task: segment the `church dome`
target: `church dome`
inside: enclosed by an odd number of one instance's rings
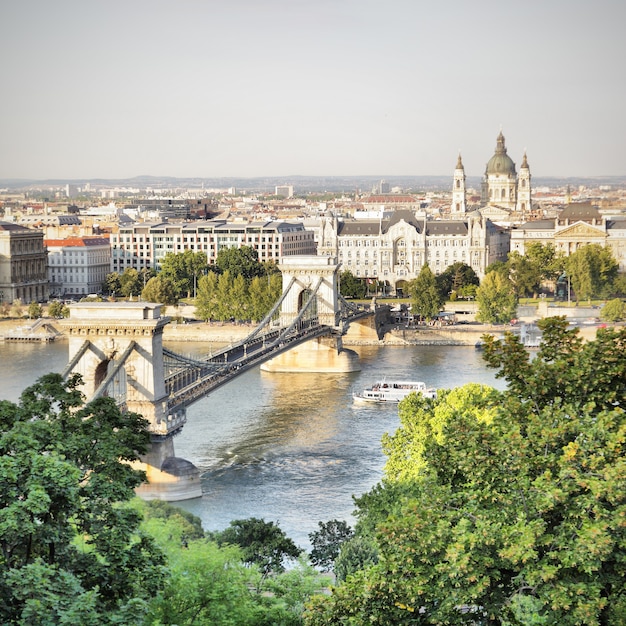
[[[496,149],[494,154],[488,162],[486,168],[486,175],[492,175],[496,174],[505,175],[516,175],[515,163],[513,161],[507,154],[504,137],[501,131],[498,137]]]

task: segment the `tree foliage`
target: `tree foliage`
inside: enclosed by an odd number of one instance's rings
[[[150,279],[142,291],[141,296],[144,301],[159,303],[166,305],[175,305],[178,301],[178,291],[173,281],[167,277],[160,274]]]
[[[142,278],[137,270],[133,268],[126,268],[123,273],[119,277],[119,279],[121,294],[126,297],[137,296],[141,293],[143,286]]]
[[[241,548],[244,562],[257,565],[264,576],[274,573],[284,571],[284,563],[286,559],[296,559],[302,552],[277,524],[256,518],[231,521],[229,527],[223,531],[215,533],[214,537],[219,545],[236,545]]]
[[[615,260],[610,249],[596,244],[586,244],[567,257],[565,266],[567,274],[571,281],[571,285],[577,302],[581,300],[590,300],[595,297],[605,295],[609,292],[616,277],[619,266]]]
[[[184,252],[178,253],[167,253],[160,263],[161,269],[159,277],[169,279],[174,287],[177,300],[184,297],[191,297],[197,287],[197,282],[200,276],[206,272],[207,268],[207,257],[206,253],[200,251],[196,252],[192,250],[185,250]]]
[[[528,257],[520,255],[517,251],[513,251],[509,255],[507,263],[508,269],[508,276],[515,294],[518,298],[531,295],[536,295],[539,291],[542,279],[542,275],[540,267],[532,263]]]
[[[365,297],[367,291],[367,287],[362,279],[356,277],[353,273],[348,270],[346,270],[340,273],[339,282],[339,286],[340,292],[344,297],[361,299]]]
[[[477,291],[476,296],[478,307],[478,311],[476,316],[477,320],[488,323],[499,324],[507,322],[516,317],[517,305],[518,301],[512,284],[508,277],[501,271],[495,270],[487,273]]]
[[[64,382],[59,374],[49,374],[23,392],[18,405],[5,401],[0,404],[0,563],[3,573],[0,583],[0,622],[18,624],[69,623],[92,624],[136,623],[149,597],[158,590],[163,580],[162,555],[150,538],[139,531],[140,516],[130,508],[117,505],[134,496],[134,490],[146,477],[128,464],[146,451],[149,439],[145,420],[136,414],[122,414],[111,398],[101,398],[85,405],[78,389],[79,376]]]
[[[263,319],[280,296],[282,288],[282,275],[278,273],[272,273],[263,278],[255,277],[247,284],[242,274],[234,276],[227,270],[219,275],[211,271],[207,275],[200,278],[196,300],[196,317],[205,320],[227,321],[231,319],[242,321],[252,320],[257,322]]]
[[[328,597],[319,597],[310,604],[304,622],[310,626],[326,624],[459,624],[463,623],[593,625],[626,623],[626,411],[626,329],[599,329],[596,340],[583,343],[576,329],[569,329],[565,318],[548,318],[540,322],[543,333],[542,345],[533,358],[510,332],[501,340],[485,337],[485,359],[509,383],[505,392],[473,386],[442,393],[434,401],[413,397],[401,402],[401,429],[385,441],[389,460],[384,480],[359,512],[361,519],[374,515],[379,561],[351,575]]]
[[[29,319],[37,319],[41,318],[43,314],[43,310],[41,305],[35,301],[33,301],[29,304],[28,311],[28,315]]]
[[[331,570],[344,542],[348,540],[353,536],[353,532],[349,525],[344,521],[334,519],[327,522],[318,522],[319,529],[308,534],[312,547],[310,554],[310,559],[312,564],[319,567],[324,571]]]
[[[69,308],[61,302],[55,300],[49,303],[47,312],[49,317],[58,318],[69,317]]]
[[[434,275],[427,264],[422,267],[419,275],[409,283],[409,292],[411,296],[412,311],[413,315],[419,316],[428,320],[433,319],[439,312],[443,303],[443,299],[437,287],[437,283]]]
[[[469,266],[462,262],[456,262],[449,266],[440,274],[436,276],[436,282],[441,298],[445,300],[453,296],[463,295],[470,286],[479,286],[479,279],[474,270]]]
[[[234,277],[241,275],[246,281],[250,281],[254,278],[266,275],[266,269],[263,264],[259,262],[257,250],[250,246],[242,246],[238,248],[234,247],[223,247],[219,251],[215,261],[215,265],[219,273],[223,273],[227,271]]]
[[[600,318],[605,321],[612,322],[620,321],[626,317],[626,304],[619,298],[615,298],[605,304],[600,313]]]
[[[539,242],[533,242],[525,246],[524,255],[539,274],[541,281],[555,282],[564,270],[566,258],[562,252],[558,252],[552,243],[543,244]]]

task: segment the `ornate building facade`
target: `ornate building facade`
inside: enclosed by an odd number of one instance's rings
[[[523,255],[526,247],[531,243],[536,242],[553,245],[557,251],[568,256],[584,245],[595,244],[610,248],[614,258],[618,263],[620,272],[626,272],[626,219],[605,216],[595,207],[588,203],[573,203],[566,206],[556,218],[538,220],[527,222],[511,230],[511,249]]]
[[[0,222],[0,302],[7,302],[12,303],[17,300],[25,304],[48,301],[49,293],[47,269],[47,252],[43,242],[43,233],[11,222]]]
[[[494,154],[487,163],[484,176],[481,185],[481,205],[494,205],[512,211],[524,214],[530,211],[532,198],[531,193],[531,176],[526,154],[524,152],[522,164],[518,175],[514,161],[509,157],[502,132],[500,132],[497,138],[496,148]]]
[[[509,235],[507,231],[493,224],[478,212],[473,212],[458,220],[431,220],[424,217],[417,217],[411,210],[396,210],[388,219],[378,219],[340,220],[331,214],[323,218],[318,235],[318,255],[336,256],[343,270],[347,270],[358,277],[383,282],[392,293],[404,287],[405,283],[417,277],[424,265],[428,264],[434,274],[440,274],[457,261],[471,266],[479,277],[483,276],[486,268],[492,261],[505,261],[509,250]]]

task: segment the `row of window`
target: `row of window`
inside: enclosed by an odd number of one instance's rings
[[[390,249],[398,247],[407,247],[407,243],[404,239],[400,239],[389,245],[385,245],[377,239],[363,238],[359,239],[340,239],[338,243],[339,247],[386,247]],[[448,247],[467,246],[468,242],[464,235],[454,238],[442,239],[428,238],[427,247]],[[418,243],[412,240],[411,247],[418,247]]]

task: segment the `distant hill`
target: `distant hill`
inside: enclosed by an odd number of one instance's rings
[[[273,192],[275,187],[281,185],[293,185],[295,193],[320,192],[339,192],[354,193],[356,190],[366,194],[383,180],[392,187],[398,187],[406,191],[418,192],[423,191],[449,191],[452,187],[453,175],[437,176],[305,176],[301,175],[266,177],[195,177],[183,178],[160,176],[142,175],[124,179],[50,179],[46,180],[8,179],[0,179],[0,188],[6,188],[13,191],[21,189],[63,186],[67,184],[82,186],[88,183],[93,187],[130,187],[162,189],[198,188],[213,189],[225,189],[233,187],[239,190],[249,192]],[[533,177],[533,187],[559,187],[584,185],[591,187],[605,186],[626,187],[626,176],[607,176],[605,177]],[[481,177],[467,177],[467,186],[480,189]]]

